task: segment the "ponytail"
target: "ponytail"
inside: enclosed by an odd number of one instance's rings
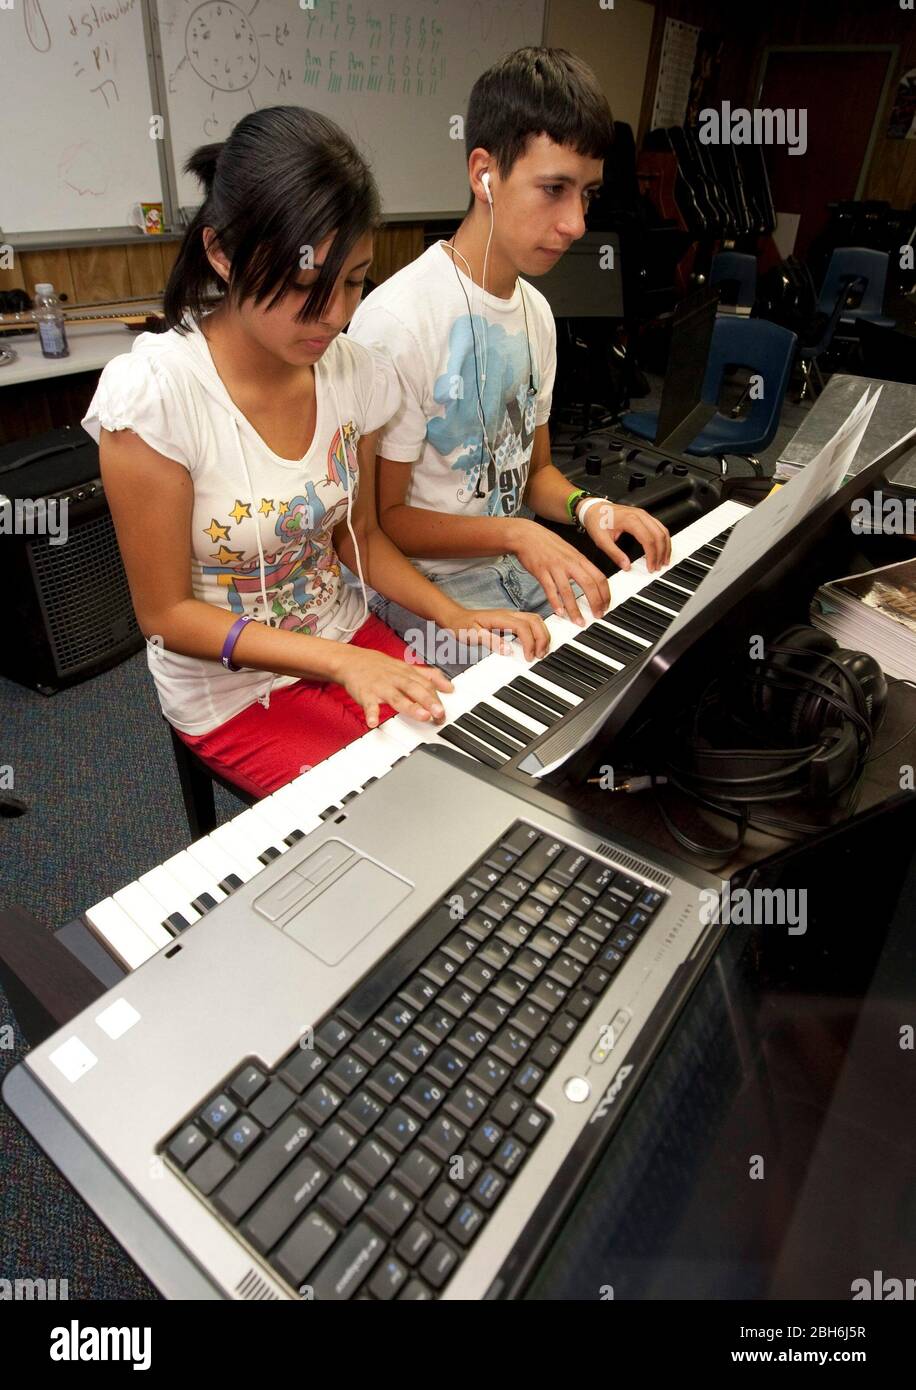
[[[195,175],[205,191],[205,199],[188,228],[166,285],[163,302],[164,314],[168,327],[182,329],[188,311],[197,322],[207,312],[214,290],[225,292],[226,284],[213,269],[207,257],[203,236],[204,227],[213,225],[211,204],[218,159],[225,146],[221,143],[201,146],[190,155],[184,166],[184,172]]]

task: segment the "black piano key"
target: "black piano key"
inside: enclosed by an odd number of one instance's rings
[[[722,551],[710,545],[705,545],[692,554],[691,558],[698,563],[704,563],[711,566],[715,564],[721,552]]]
[[[625,606],[630,616],[639,616],[645,623],[655,624],[658,629],[658,636],[662,635],[673,620],[672,616],[664,614],[643,601],[641,598],[635,596],[628,600]]]
[[[603,681],[586,670],[584,664],[580,665],[574,653],[568,653],[565,645],[550,654],[545,660],[552,663],[557,670],[563,670],[571,677],[592,688],[597,688]]]
[[[597,681],[599,685],[603,685],[613,674],[605,664],[597,660],[589,653],[578,647],[575,639],[570,639],[556,652],[561,658],[574,663],[575,667],[581,669],[585,676]]]
[[[455,726],[460,728],[480,739],[487,745],[501,752],[505,753],[507,757],[511,758],[519,751],[519,747],[503,735],[499,734],[480,720],[471,714],[464,714],[454,721]]]
[[[174,936],[188,928],[191,924],[182,913],[175,911],[162,921],[162,925],[170,934]]]
[[[570,674],[585,683],[597,688],[606,682],[606,672],[600,663],[591,664],[593,659],[588,653],[576,648],[571,641],[566,641],[549,655],[547,660],[555,660],[568,669]]]
[[[678,612],[686,603],[690,596],[682,591],[658,579],[646,589],[642,591],[643,596],[649,598],[663,606]]]
[[[588,627],[587,631],[602,640],[613,644],[614,648],[619,650],[630,657],[636,658],[642,656],[646,649],[641,643],[627,638],[609,625],[614,619],[613,612],[601,620],[597,620]]]
[[[323,810],[320,814],[320,819],[323,821],[329,819],[335,815],[341,808],[339,804],[333,804]]]
[[[692,594],[698,587],[699,581],[693,576],[681,570],[681,566],[679,565],[674,567],[666,573],[666,578],[669,582],[674,583],[687,590]]]
[[[507,686],[495,693],[498,698],[532,719],[548,727],[552,725],[563,717],[554,710],[548,709],[545,705],[536,703],[525,695]]]
[[[235,872],[231,872],[219,882],[218,886],[228,895],[235,891],[243,885],[243,881]]]
[[[650,626],[624,604],[615,613],[614,621],[620,625],[623,629],[644,638],[653,644],[657,641],[660,634],[654,625]]]
[[[676,568],[687,576],[693,578],[697,583],[701,582],[708,574],[708,569],[701,565],[695,563],[689,558],[682,561]]]
[[[266,848],[263,852],[258,855],[258,859],[266,866],[268,865],[281,855],[281,850],[275,846],[271,845]]]
[[[510,688],[526,696],[537,704],[542,705],[560,715],[564,715],[574,708],[574,704],[558,694],[551,691],[546,691],[540,686],[524,677],[517,677],[510,684]]]
[[[341,805],[346,805],[357,796],[359,795],[360,788],[357,788],[345,794],[341,799]]]
[[[438,736],[491,768],[500,769],[507,760],[480,743],[452,725],[444,729],[438,731]]]
[[[525,748],[532,740],[533,732],[526,729],[508,716],[485,703],[481,703],[473,708],[471,713],[492,727],[500,730]]]
[[[583,699],[590,695],[595,687],[580,680],[570,674],[569,669],[554,658],[549,657],[531,667],[533,673]]]
[[[204,891],[191,901],[191,906],[202,916],[207,912],[211,910],[217,905],[217,901],[210,892]]]
[[[575,643],[588,647],[616,661],[625,666],[631,659],[622,655],[596,634],[589,632],[581,633],[575,640]],[[608,677],[613,676],[613,671],[608,667]]]

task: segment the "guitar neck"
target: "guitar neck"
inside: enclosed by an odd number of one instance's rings
[[[110,305],[61,307],[65,323],[72,326],[103,323],[144,324],[149,317],[161,317],[162,312],[161,305],[151,301],[141,307],[124,303]],[[32,310],[26,310],[19,313],[0,314],[0,330],[23,329],[35,329],[35,323]]]

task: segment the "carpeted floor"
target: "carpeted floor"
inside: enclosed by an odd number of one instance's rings
[[[143,652],[108,673],[48,699],[0,678],[0,763],[14,767],[15,794],[28,803],[28,813],[16,819],[0,819],[0,901],[28,909],[50,931],[188,845],[190,839],[168,735],[161,718]],[[155,1298],[154,1289],[4,1107],[0,1105],[0,1278],[67,1278],[70,1299]],[[242,811],[242,803],[217,788],[220,819]],[[26,1051],[17,1029],[16,1048],[0,1052],[2,1075]],[[16,1024],[4,994],[0,990],[0,1025]]]

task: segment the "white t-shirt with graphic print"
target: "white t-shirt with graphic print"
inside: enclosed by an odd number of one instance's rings
[[[548,422],[556,367],[556,328],[547,299],[530,283],[519,280],[512,296],[506,300],[485,292],[468,278],[441,243],[436,244],[373,291],[357,309],[346,336],[390,355],[404,391],[401,408],[382,430],[378,448],[382,457],[414,465],[405,499],[408,506],[454,515],[514,516],[519,512],[528,475],[535,428]],[[413,561],[427,576],[440,577],[492,563],[492,558],[420,559]],[[486,423],[487,448],[483,440],[481,412]]]
[[[241,616],[246,614],[280,628],[347,642],[363,621],[363,593],[345,582],[332,540],[333,529],[347,517],[348,488],[357,493],[357,442],[386,422],[399,407],[401,391],[390,362],[357,343],[338,336],[315,367],[316,423],[311,447],[300,460],[285,459],[272,451],[231,399],[216,370],[205,336],[194,325],[188,333],[140,334],[131,351],[108,362],[82,425],[98,441],[101,430],[133,429],[149,446],[187,468],[195,486],[191,527],[191,578],[194,597]],[[164,714],[178,730],[193,735],[208,733],[259,699],[268,704],[271,690],[293,684],[296,678],[255,670],[228,671],[219,663],[168,651],[151,639],[147,656]]]

